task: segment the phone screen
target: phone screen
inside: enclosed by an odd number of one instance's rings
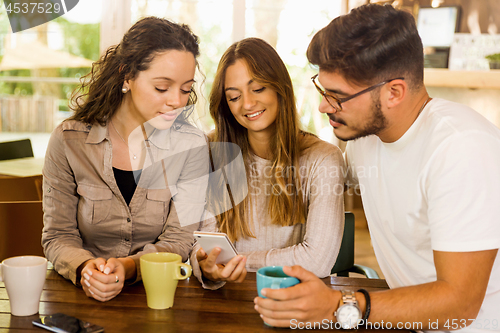
[[[47,316],[43,316],[38,319],[33,321],[32,324],[41,327],[54,332],[63,333],[94,333],[103,332],[104,328],[100,326],[87,322],[81,320],[72,316],[60,313],[57,313],[52,315]]]

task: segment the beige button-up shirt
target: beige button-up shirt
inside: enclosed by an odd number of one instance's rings
[[[61,275],[76,283],[76,270],[85,261],[93,258],[130,257],[135,261],[137,269],[137,279],[140,279],[140,255],[151,252],[167,252],[178,253],[187,261],[193,242],[192,231],[196,229],[204,211],[209,162],[207,145],[203,132],[188,124],[175,124],[168,130],[156,130],[149,138],[148,156],[135,192],[128,207],[117,185],[112,168],[112,146],[107,126],[91,125],[71,120],[62,122],[53,132],[47,149],[43,171],[43,192],[44,226],[42,236],[42,244],[47,258]]]

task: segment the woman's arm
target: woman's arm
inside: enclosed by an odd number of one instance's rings
[[[76,220],[78,203],[79,198],[76,192],[76,184],[72,169],[66,157],[62,126],[60,125],[54,131],[48,144],[43,171],[43,193],[44,227],[42,233],[42,244],[47,259],[52,262],[57,272],[75,284],[79,281],[77,270],[80,265],[94,256],[82,247],[82,241]]]
[[[186,261],[189,257],[194,242],[193,231],[198,229],[204,211],[206,191],[208,180],[209,161],[208,148],[205,141],[202,137],[197,137],[196,143],[189,143],[196,146],[176,154],[172,157],[165,159],[164,163],[168,180],[172,180],[175,169],[179,167],[181,170],[178,177],[176,177],[175,192],[169,203],[168,214],[161,233],[158,237],[155,243],[144,246],[143,250],[129,257],[136,261],[136,266],[140,267],[140,256],[146,253],[157,252],[167,252],[176,253],[182,256],[182,260]],[[137,280],[140,280],[140,269],[137,269]],[[175,160],[175,164],[172,167],[171,160]],[[193,138],[194,134],[188,134]],[[173,170],[167,170],[170,166]],[[160,181],[164,181],[163,175]],[[155,163],[162,163],[162,161],[158,161]],[[179,161],[182,165],[178,166]]]
[[[307,178],[302,178],[303,188],[309,189],[305,192],[307,207],[307,216],[305,228],[305,233],[301,242],[295,245],[285,248],[266,251],[254,251],[243,253],[247,258],[247,269],[257,269],[264,266],[277,265],[285,265],[289,266],[300,265],[320,277],[328,276],[337,258],[342,238],[344,225],[343,176],[343,160],[340,150],[335,146],[323,143],[320,147],[321,151],[312,152],[308,164]],[[300,169],[300,173],[304,174],[304,170]],[[314,145],[309,149],[315,149]]]

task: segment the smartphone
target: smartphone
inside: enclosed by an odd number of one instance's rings
[[[46,316],[41,316],[39,319],[32,321],[33,325],[38,326],[53,332],[64,333],[93,333],[104,332],[104,328],[100,326],[79,319],[62,313],[57,313],[52,315]]]
[[[219,247],[222,250],[218,257],[217,256],[216,264],[226,264],[234,257],[238,254],[234,246],[225,233],[206,232],[195,231],[193,234],[195,238],[202,248],[208,255],[215,247]]]

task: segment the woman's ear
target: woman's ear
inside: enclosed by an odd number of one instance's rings
[[[122,85],[122,89],[126,89],[127,91],[130,90],[130,81],[128,77],[129,76],[126,76]]]
[[[405,81],[401,79],[397,79],[390,82],[386,84],[386,89],[384,89],[383,97],[386,101],[386,107],[390,109],[395,107],[399,105],[405,98],[408,91],[408,87]]]
[[[122,86],[122,88],[127,88],[128,91],[130,82],[130,77],[129,73],[126,73],[124,78],[124,82]],[[121,73],[122,72],[126,69],[126,65],[125,64],[121,64],[119,68],[119,72]]]

